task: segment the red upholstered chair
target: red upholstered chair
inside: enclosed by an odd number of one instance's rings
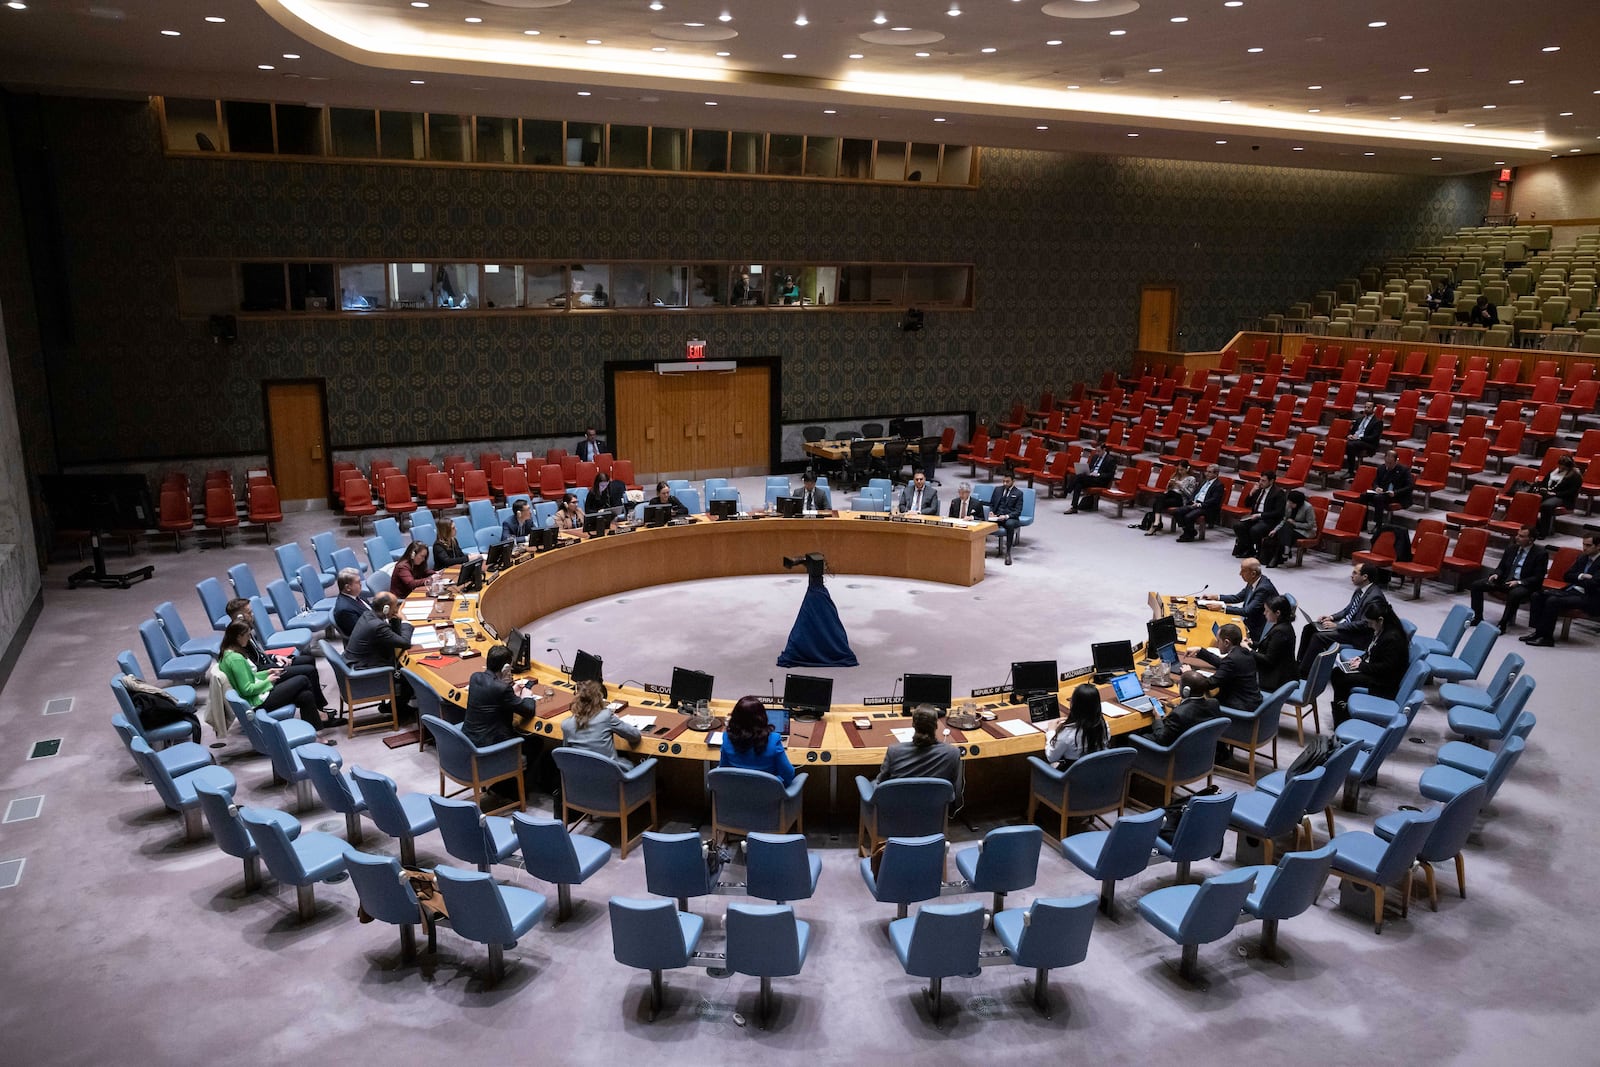
[[[160,513],[158,521],[158,530],[163,533],[172,533],[174,537],[174,550],[181,550],[181,538],[184,533],[193,531],[195,526],[191,505],[187,494],[176,488],[163,487],[160,496]]]
[[[263,528],[266,542],[271,543],[271,524],[282,522],[284,518],[277,488],[270,482],[253,482],[248,489],[248,521]]]
[[[416,509],[417,505],[405,476],[396,471],[391,471],[386,475],[383,485],[384,508],[392,515],[396,516],[413,513]]]
[[[1447,544],[1446,535],[1436,532],[1420,533],[1414,540],[1412,546],[1412,559],[1408,561],[1397,561],[1390,565],[1391,570],[1403,580],[1410,579],[1413,583],[1413,599],[1420,599],[1421,582],[1425,578],[1439,578]]]
[[[1487,524],[1490,531],[1503,534],[1509,538],[1524,526],[1537,526],[1541,497],[1535,493],[1519,493],[1515,494],[1502,519],[1497,520],[1491,519]]]
[[[1463,527],[1486,527],[1495,510],[1496,490],[1491,486],[1478,485],[1471,488],[1462,510],[1457,512],[1448,512],[1445,517],[1445,523]]]
[[[1343,504],[1359,502],[1374,484],[1378,467],[1370,464],[1362,464],[1357,470],[1348,487],[1332,492],[1333,499]]]
[[[347,519],[354,515],[356,522],[356,537],[361,536],[361,531],[369,518],[378,513],[378,505],[372,500],[372,486],[359,474],[344,480],[344,514]]]
[[[206,504],[203,524],[206,529],[215,531],[219,534],[221,546],[225,548],[227,531],[240,525],[240,520],[231,490],[221,485],[214,485],[206,490]]]
[[[503,498],[508,504],[515,498],[529,499],[532,495],[530,489],[526,470],[521,466],[507,465],[501,470],[501,484]]]
[[[1426,457],[1422,469],[1413,479],[1413,489],[1423,495],[1422,507],[1426,509],[1431,507],[1431,498],[1432,494],[1445,488],[1453,460],[1453,455],[1449,450],[1431,453]],[[1478,469],[1482,470],[1481,463]]]
[[[424,485],[424,497],[426,506],[432,509],[449,510],[456,506],[456,497],[448,474],[441,472],[432,472],[427,475]]]
[[[1357,544],[1362,537],[1367,510],[1364,504],[1357,503],[1347,503],[1341,509],[1338,520],[1333,528],[1324,530],[1322,540],[1333,545],[1335,559],[1342,559],[1346,546]]]
[[[614,461],[610,475],[613,480],[621,481],[626,489],[631,490],[642,489],[642,486],[637,483],[634,468],[633,460],[619,459]]]
[[[462,492],[463,501],[469,503],[475,500],[492,500],[492,495],[489,487],[486,473],[478,469],[465,469],[463,473]]]
[[[1459,592],[1464,582],[1477,576],[1483,568],[1483,559],[1486,551],[1488,536],[1486,529],[1479,527],[1464,527],[1459,530],[1454,548],[1440,560],[1441,571],[1450,571],[1454,574],[1453,585],[1454,591]]]

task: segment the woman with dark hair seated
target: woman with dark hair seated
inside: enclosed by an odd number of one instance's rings
[[[280,669],[258,670],[249,661],[249,647],[252,630],[251,625],[243,619],[236,618],[227,625],[221,642],[218,668],[226,678],[229,687],[253,709],[275,709],[293,703],[300,717],[320,730],[328,724],[321,713],[321,690],[306,677],[299,675],[286,676]]]
[[[1044,760],[1063,770],[1078,758],[1103,750],[1109,746],[1109,731],[1103,715],[1100,694],[1096,686],[1084,682],[1075,688],[1070,699],[1068,714],[1059,723],[1048,739]]]
[[[1309,538],[1315,534],[1318,526],[1315,510],[1301,490],[1297,489],[1288,493],[1286,510],[1281,520],[1263,536],[1259,545],[1261,562],[1264,567],[1277,567],[1294,551],[1297,540]]]
[[[1362,616],[1375,635],[1365,653],[1348,661],[1344,669],[1335,669],[1331,681],[1334,693],[1333,714],[1335,726],[1349,718],[1347,702],[1353,689],[1364,689],[1374,696],[1397,700],[1404,698],[1397,690],[1410,662],[1409,641],[1399,619],[1386,600],[1367,603]]]
[[[1245,644],[1255,658],[1259,688],[1263,694],[1270,693],[1286,683],[1298,679],[1298,667],[1295,654],[1294,609],[1287,597],[1276,595],[1268,599],[1264,607],[1266,622],[1259,639],[1252,644],[1247,640]]]
[[[420,587],[426,586],[432,573],[428,568],[429,548],[425,543],[418,541],[411,541],[400,560],[396,562],[391,573],[390,592],[401,598],[408,596],[410,592]]]
[[[760,771],[775,775],[787,786],[793,779],[795,771],[784,749],[781,736],[775,734],[762,701],[754,696],[744,696],[737,701],[728,718],[723,741],[719,766]]]
[[[911,716],[913,735],[911,741],[890,745],[886,751],[884,761],[874,780],[877,785],[897,778],[918,777],[942,778],[950,782],[954,790],[953,806],[961,806],[964,784],[964,771],[960,754],[954,745],[937,741],[938,711],[930,705],[922,705],[913,709]]]

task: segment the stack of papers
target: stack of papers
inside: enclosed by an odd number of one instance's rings
[[[1024,736],[1038,730],[1030,721],[1022,719],[1012,719],[997,722],[996,725],[1007,733],[1013,736]]]
[[[414,631],[412,638],[412,647],[427,649],[436,649],[442,647],[443,640],[437,631],[431,628],[420,628]]]
[[[417,601],[407,600],[402,602],[401,609],[402,618],[410,622],[415,623],[427,620],[430,616],[434,608],[435,601],[431,599],[426,599]]]
[[[656,722],[655,716],[643,714],[635,714],[621,716],[621,720],[629,725],[641,730],[653,727]]]
[[[1102,712],[1104,717],[1113,718],[1119,717],[1133,713],[1133,710],[1116,703],[1108,703],[1102,703]]]
[[[908,726],[901,728],[894,728],[890,731],[897,742],[904,743],[908,743],[912,741],[914,734],[914,730]]]

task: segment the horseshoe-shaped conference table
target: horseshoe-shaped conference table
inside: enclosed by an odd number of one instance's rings
[[[984,578],[986,541],[995,524],[896,518],[844,512],[828,517],[709,520],[585,539],[528,557],[491,577],[481,592],[435,602],[419,588],[404,607],[419,631],[432,624],[481,654],[465,659],[414,646],[406,663],[445,700],[464,708],[470,675],[483,669],[482,653],[513,631],[570,606],[644,587],[722,577],[786,573],[781,559],[815,551],[826,555],[830,571],[972,586]],[[837,703],[817,723],[793,722],[787,746],[796,769],[812,772],[806,788],[807,810],[837,811],[838,767],[870,775],[882,760],[893,729],[911,725],[897,707]],[[981,712],[995,716],[972,731],[950,728],[944,738],[961,749],[966,765],[968,810],[1024,810],[1030,782],[1025,757],[1042,753],[1046,734],[1030,724],[1027,705],[1012,704],[1004,693],[972,700]],[[690,729],[690,717],[666,706],[666,697],[645,689],[607,683],[610,697],[628,704],[622,714],[655,716],[655,727],[634,744],[618,743],[621,750],[658,758],[658,796],[667,807],[704,808],[704,772],[721,757],[706,733]],[[539,707],[524,731],[557,740],[572,700],[573,685],[560,667],[535,660],[521,676],[533,679]],[[609,678],[628,677],[625,649],[601,649]],[[1149,715],[1133,712],[1107,719],[1114,735],[1149,724]],[[734,701],[714,698],[711,712],[725,716]],[[1082,677],[1061,683],[1062,707]]]

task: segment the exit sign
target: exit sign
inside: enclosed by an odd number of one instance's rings
[[[685,358],[690,361],[701,360],[705,358],[706,343],[703,339],[693,338],[686,341]]]

